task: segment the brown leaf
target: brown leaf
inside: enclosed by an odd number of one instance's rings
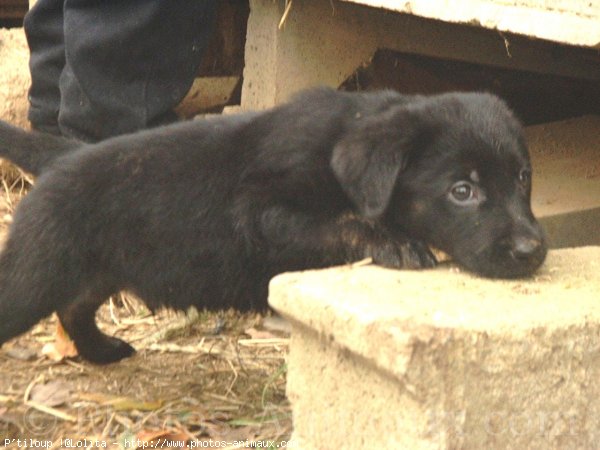
[[[29,397],[30,400],[50,407],[55,407],[63,404],[70,400],[71,394],[68,384],[62,381],[53,381],[43,384],[37,384],[31,389]]]
[[[59,321],[57,322],[55,343],[46,343],[42,349],[42,354],[54,361],[59,362],[66,358],[71,358],[77,356],[78,353],[74,343],[70,338]]]
[[[68,334],[64,329],[60,321],[57,321],[56,336],[56,347],[58,351],[66,357],[74,357],[78,355],[78,353],[74,343],[71,339]]]
[[[29,361],[36,358],[36,351],[29,348],[20,347],[14,346],[16,347],[11,348],[6,351],[6,355],[13,359],[25,361]]]

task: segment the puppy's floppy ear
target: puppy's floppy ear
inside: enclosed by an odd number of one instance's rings
[[[334,147],[330,164],[335,175],[342,188],[363,216],[370,218],[375,218],[383,214],[388,205],[398,176],[406,165],[408,154],[417,144],[422,126],[416,111],[410,111],[407,107],[399,105],[367,117],[356,116],[354,123],[348,124],[348,130]]]

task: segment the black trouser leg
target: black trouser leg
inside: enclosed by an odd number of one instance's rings
[[[58,126],[58,118],[60,103],[59,77],[63,70],[65,63],[65,59],[63,35],[63,0],[38,0],[35,5],[27,14],[24,21],[24,28],[30,50],[30,59],[31,85],[29,93],[30,106],[28,114],[28,118],[34,128],[55,134],[60,134]]]
[[[209,38],[214,17],[215,0],[64,0],[63,11],[64,53],[66,59],[59,78],[60,99],[58,122],[62,134],[88,141],[97,141],[111,136],[134,131],[167,121],[172,115],[172,108],[176,106],[190,88]],[[46,48],[38,47],[42,53],[48,53]]]

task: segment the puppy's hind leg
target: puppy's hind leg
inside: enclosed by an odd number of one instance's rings
[[[112,294],[117,292],[113,290],[107,294],[108,290],[93,290],[89,288],[79,294],[76,299],[58,310],[58,316],[65,330],[74,342],[80,356],[93,363],[100,364],[106,364],[119,361],[124,358],[131,356],[135,353],[135,349],[123,340],[109,336],[100,331],[95,321],[95,314],[98,307]]]
[[[104,335],[97,327],[95,320],[95,311],[112,294],[119,291],[110,282],[94,283],[77,291],[71,283],[74,278],[63,273],[58,274],[48,270],[43,273],[24,269],[22,265],[17,265],[22,271],[6,270],[6,253],[0,259],[0,333],[0,345],[10,339],[26,331],[40,320],[56,310],[64,328],[74,342],[80,355],[85,359],[98,364],[110,363],[132,355],[135,351],[130,345],[118,339]]]
[[[51,314],[63,300],[69,298],[70,287],[65,279],[54,276],[52,269],[33,257],[28,257],[27,252],[13,251],[18,247],[13,240],[9,239],[4,250],[0,256],[0,345],[12,338],[25,332],[39,321]]]
[[[37,220],[37,216],[22,217],[15,222],[0,258],[0,344],[26,331],[40,320],[56,310],[66,331],[74,341],[81,356],[93,362],[104,363],[116,361],[130,355],[135,351],[129,345],[117,339],[106,336],[99,331],[94,320],[96,308],[112,294],[119,291],[118,283],[108,275],[99,273],[93,265],[85,264],[79,247],[55,232],[50,219],[44,222],[45,229],[32,225],[31,220]]]

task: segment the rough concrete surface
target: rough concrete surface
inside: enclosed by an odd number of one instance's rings
[[[447,266],[432,271],[393,271],[371,266],[338,268],[280,275],[271,282],[270,304],[293,323],[293,337],[289,358],[288,395],[294,407],[294,436],[303,448],[523,449],[595,448],[600,439],[600,318],[600,246],[552,251],[540,272],[533,279],[509,281],[481,279]]]
[[[511,32],[567,44],[595,47],[600,47],[600,3],[586,0],[462,0],[458,2],[450,2],[443,0],[415,0],[400,2],[393,0],[342,0],[417,15],[434,19],[480,26],[505,32]]]

